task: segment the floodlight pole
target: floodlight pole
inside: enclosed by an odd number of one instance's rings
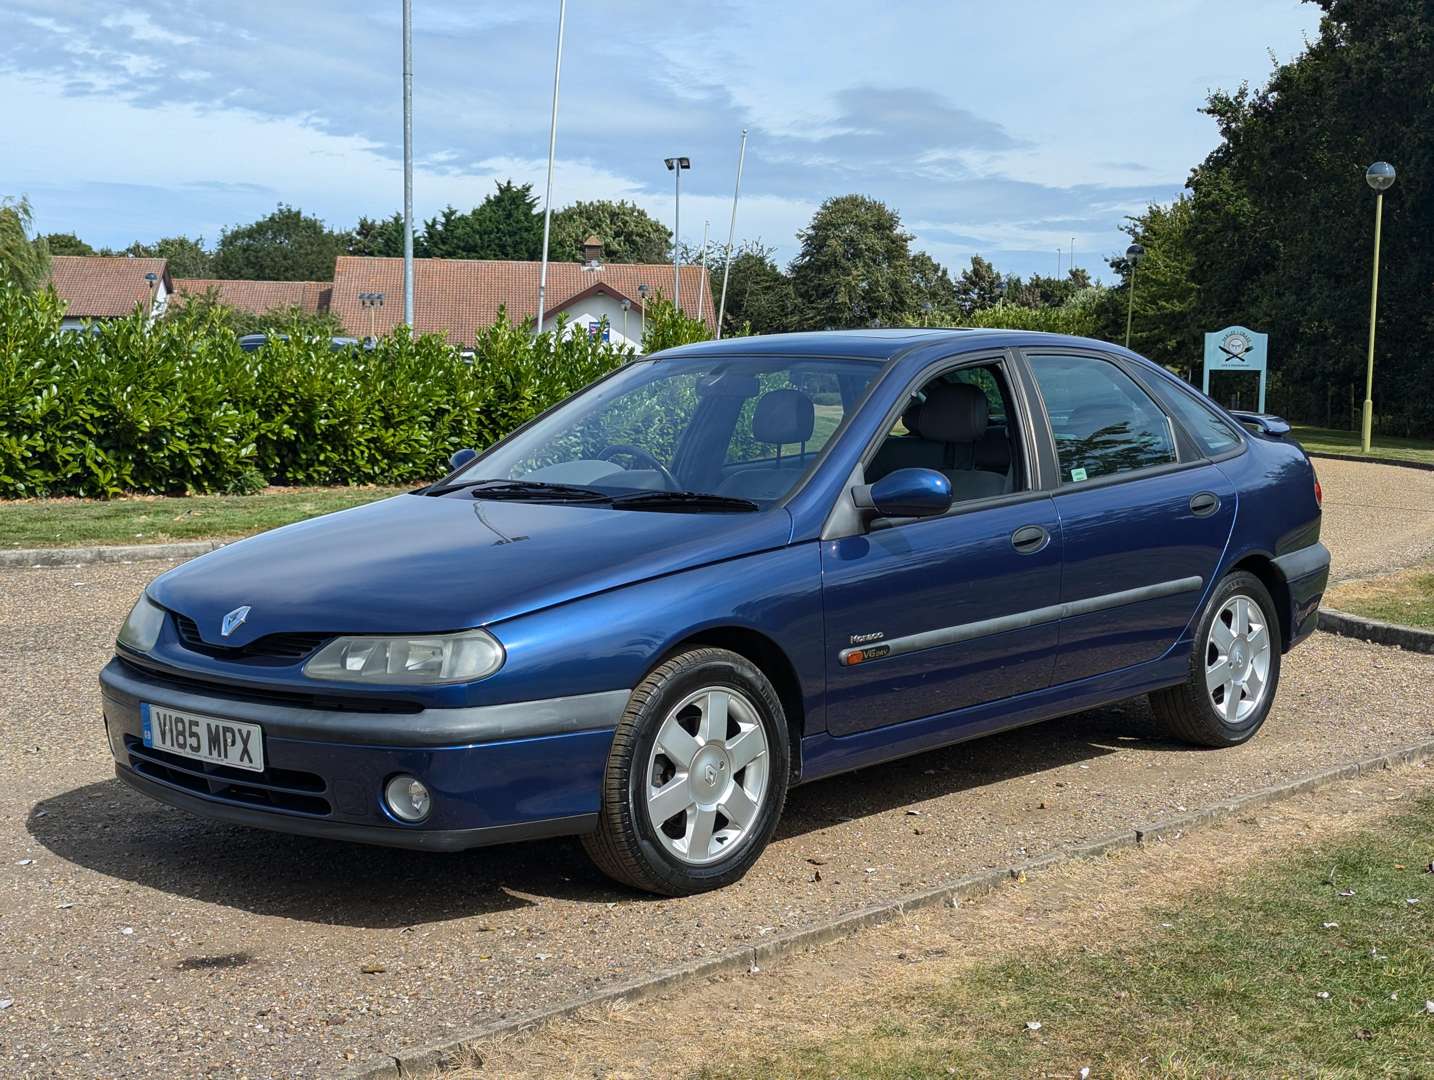
[[[535,336],[542,333],[545,311],[546,289],[552,210],[551,204],[556,142],[556,127],[558,115],[561,66],[565,25],[566,0],[560,0],[559,18],[550,124],[550,134],[544,207],[544,225],[536,324],[534,330]]]
[[[742,129],[732,209],[724,266],[723,280],[717,321],[716,334],[717,339],[721,339],[723,320],[725,313],[725,301],[730,271],[735,232],[735,225],[748,133],[748,129]]]
[[[402,64],[403,84],[404,228],[403,265],[404,320],[412,337],[414,318],[413,166],[412,93],[413,71],[412,48],[412,0],[402,0]]]

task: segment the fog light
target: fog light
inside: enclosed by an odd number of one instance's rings
[[[425,785],[416,778],[408,775],[400,775],[389,780],[385,788],[384,798],[388,808],[396,817],[405,822],[415,823],[421,821],[427,817],[431,808],[431,796]]]

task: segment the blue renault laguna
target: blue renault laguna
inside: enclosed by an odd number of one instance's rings
[[[461,450],[450,475],[431,487],[240,541],[158,577],[130,613],[101,679],[105,725],[120,779],[158,801],[220,821],[337,839],[438,850],[574,833],[606,874],[638,888],[676,896],[738,880],[768,843],[792,785],[1145,693],[1170,734],[1204,746],[1233,746],[1253,736],[1273,705],[1283,654],[1313,631],[1330,561],[1320,536],[1320,488],[1310,463],[1278,417],[1227,413],[1158,366],[1104,342],[1004,330],[891,331],[781,335],[695,344],[628,363],[479,454]]]

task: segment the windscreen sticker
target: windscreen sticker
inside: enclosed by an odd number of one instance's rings
[[[1071,477],[1072,481],[1077,482],[1085,481],[1087,478],[1087,471],[1083,468],[1073,468],[1071,471]]]

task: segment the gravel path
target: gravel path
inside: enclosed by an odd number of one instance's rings
[[[1091,712],[796,790],[771,850],[743,882],[718,894],[683,900],[641,898],[606,884],[569,840],[441,856],[346,845],[214,825],[149,802],[116,784],[100,732],[95,678],[125,611],[144,583],[166,566],[152,562],[0,571],[1,720],[7,732],[0,753],[0,1002],[0,1075],[314,1077],[398,1045],[416,1044],[929,885],[1300,775],[1434,736],[1426,686],[1434,670],[1430,659],[1322,634],[1291,656],[1277,708],[1259,738],[1233,751],[1206,753],[1151,738],[1144,702]],[[1413,471],[1323,461],[1329,540],[1341,567],[1377,568],[1372,536],[1391,545],[1390,562],[1409,561],[1434,546],[1434,476],[1416,490]],[[1366,508],[1375,498],[1428,507],[1418,514]]]
[[[1333,577],[1339,579],[1368,577],[1434,557],[1434,472],[1332,459],[1316,459],[1315,466],[1325,494],[1322,539],[1334,554]]]

